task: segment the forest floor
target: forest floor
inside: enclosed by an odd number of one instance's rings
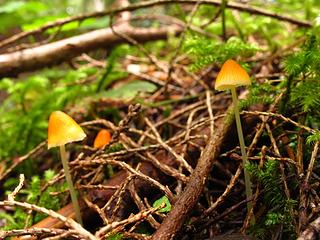
[[[189,71],[194,59],[184,49],[190,22],[183,28],[175,26],[178,35],[178,47],[170,50],[163,48],[157,57],[138,41],[145,42],[131,32],[116,32],[129,27],[121,24],[105,36],[119,37],[137,49],[136,55],[126,54],[105,67],[105,61],[93,58],[102,54],[90,55],[83,54],[70,64],[74,69],[85,64],[106,70],[101,78],[93,75],[71,83],[64,83],[63,87],[88,85],[99,82],[96,87],[109,91],[84,97],[78,105],[76,101],[68,103],[63,110],[79,123],[87,135],[83,141],[67,144],[67,156],[80,203],[83,227],[75,221],[76,214],[68,194],[69,190],[64,183],[65,175],[58,158],[58,150],[48,150],[45,140],[24,155],[9,158],[0,162],[0,182],[7,191],[1,191],[0,212],[0,226],[4,228],[10,221],[15,227],[0,231],[0,239],[25,235],[27,239],[36,236],[40,239],[173,239],[226,239],[315,239],[319,231],[319,168],[317,164],[319,144],[318,118],[320,113],[309,109],[319,103],[318,99],[307,105],[307,94],[289,89],[312,88],[319,73],[315,69],[319,58],[306,58],[319,53],[320,41],[314,36],[303,36],[289,45],[272,52],[261,51],[249,57],[239,57],[236,53],[230,57],[245,63],[253,85],[237,87],[248,162],[244,168],[234,115],[234,107],[230,91],[214,91],[214,84],[223,62],[207,64],[196,71]],[[116,64],[127,74],[105,84],[104,80],[112,70],[112,64]],[[111,137],[102,147],[93,147],[96,136],[101,129],[107,130]],[[43,67],[41,61],[36,60],[25,67],[12,67],[9,75]],[[43,64],[51,65],[53,61],[63,61],[67,59],[51,59],[59,47],[52,44],[50,50],[43,54]],[[27,179],[21,173],[27,174],[26,166],[34,165],[41,176],[47,177],[46,181],[37,178]],[[140,31],[145,38],[164,38],[168,32]],[[298,67],[288,60],[284,66],[283,59],[292,54],[292,48],[299,52]],[[246,196],[245,170],[249,173],[253,193],[251,197]],[[29,54],[24,61],[29,61],[45,47]],[[251,36],[250,41],[263,45],[265,41]],[[174,50],[174,54],[171,59],[159,58]],[[23,227],[13,224],[22,215]],[[1,76],[10,70],[4,66],[0,71]],[[303,107],[295,102],[301,99],[305,101]],[[296,73],[297,69],[304,71],[303,77]],[[220,46],[233,47],[224,41]],[[229,55],[225,54],[220,58],[226,60]],[[190,16],[198,9],[195,5]],[[14,183],[9,183],[8,179],[15,179]],[[110,39],[113,44],[120,40]],[[68,42],[64,51],[71,47]]]

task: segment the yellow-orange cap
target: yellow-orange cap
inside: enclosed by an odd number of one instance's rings
[[[61,111],[55,111],[53,112],[52,112],[49,118],[48,133],[48,149],[52,148],[53,147],[60,146],[71,142],[83,140],[86,136],[86,135],[81,127],[68,115]]]
[[[101,148],[109,143],[111,139],[111,135],[109,131],[105,129],[101,129],[103,130],[100,130],[96,137],[94,141],[94,148]]]
[[[231,59],[228,59],[223,65],[216,79],[215,84],[215,89],[218,90],[226,90],[231,88],[234,87],[242,85],[249,85],[252,83],[248,74],[238,63]]]

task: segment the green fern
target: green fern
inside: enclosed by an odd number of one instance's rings
[[[282,183],[281,176],[279,168],[279,162],[272,160],[267,160],[265,163],[263,168],[261,169],[255,164],[251,163],[245,166],[250,172],[254,178],[255,178],[260,182],[262,186],[264,199],[263,200],[263,205],[269,210],[261,218],[251,230],[253,235],[254,235],[260,239],[265,239],[269,237],[276,229],[280,224],[283,225],[283,230],[284,236],[288,236],[284,239],[293,239],[295,234],[290,213],[290,209],[294,209],[296,206],[296,201],[291,199],[287,199],[282,188],[283,184]]]
[[[291,75],[295,76],[308,74],[312,73],[315,74],[319,74],[320,72],[319,66],[320,62],[320,45],[319,40],[315,35],[311,35],[306,42],[302,49],[298,52],[292,55],[285,60],[285,69],[288,74]]]
[[[4,90],[11,95],[4,101],[0,107],[0,159],[4,159],[14,155],[20,155],[24,154],[29,150],[34,147],[46,138],[48,116],[52,111],[61,109],[68,104],[73,104],[76,100],[80,101],[84,96],[88,96],[94,90],[93,86],[89,86],[84,84],[76,84],[75,82],[88,77],[95,73],[96,69],[90,68],[66,71],[59,71],[47,70],[17,82],[11,79],[2,79],[0,82],[0,90]]]
[[[310,145],[316,142],[320,142],[320,131],[318,131],[312,135],[308,136],[307,139],[307,144]]]
[[[62,205],[63,200],[59,197],[52,197],[51,192],[60,192],[66,189],[66,184],[58,184],[53,186],[49,186],[45,191],[41,192],[41,187],[43,183],[47,183],[54,177],[55,173],[51,170],[47,170],[44,174],[44,178],[42,181],[39,176],[33,176],[31,180],[29,186],[27,183],[27,187],[22,189],[18,194],[17,199],[43,207],[46,207],[47,209],[58,210]],[[6,224],[3,228],[4,230],[19,229],[24,228],[28,215],[26,210],[21,208],[16,208],[13,215],[4,212],[0,214],[0,218],[6,219]],[[28,227],[46,217],[44,214],[36,213],[34,217],[28,223]],[[5,188],[10,189],[14,188],[13,184],[17,184],[16,179],[10,179],[12,180],[6,181]]]
[[[274,96],[275,96],[277,92],[275,87],[274,87],[270,84],[266,82],[266,83],[259,84],[255,82],[254,81],[250,87],[249,88],[249,92],[250,90],[248,97],[245,99],[240,101],[240,107],[243,108],[247,108],[252,105],[260,103],[261,104],[269,104],[273,102],[274,102]]]
[[[308,117],[312,116],[313,120],[310,122],[319,122],[320,108],[320,42],[319,38],[314,35],[311,35],[306,42],[300,51],[287,58],[284,63],[285,70],[288,74],[287,86],[287,91],[285,95],[284,101],[287,109],[283,112],[289,112],[290,109],[295,112],[300,111],[306,112]]]
[[[203,67],[213,63],[222,63],[227,59],[236,57],[240,56],[247,57],[254,55],[260,49],[255,45],[244,42],[238,38],[234,37],[230,38],[226,43],[222,43],[214,40],[201,37],[194,36],[186,39],[184,47],[184,51],[189,55],[193,62],[190,66],[191,70],[197,70],[203,68]]]
[[[111,233],[110,235],[105,237],[105,240],[122,240],[123,238],[123,234],[119,233]]]
[[[307,112],[311,111],[320,112],[320,81],[314,80],[309,80],[311,81],[300,82],[293,90],[292,88],[291,97],[291,104],[292,104],[297,107],[300,107],[303,111]]]
[[[279,163],[276,161],[269,160],[271,161],[266,161],[263,169],[259,169],[259,167],[255,164],[251,163],[246,166],[253,177],[257,178],[257,179],[263,186],[265,203],[268,204],[280,206],[284,206],[285,202],[285,197],[283,193],[280,173],[279,170]]]

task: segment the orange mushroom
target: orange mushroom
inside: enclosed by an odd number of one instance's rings
[[[248,74],[238,63],[231,59],[228,59],[223,65],[216,79],[215,85],[215,89],[220,91],[234,88],[238,86],[245,85],[249,85],[252,83]]]
[[[248,74],[238,63],[233,60],[229,59],[223,65],[216,79],[215,86],[215,90],[225,90],[230,89],[231,91],[233,103],[235,117],[238,135],[242,157],[244,170],[245,182],[246,193],[247,199],[252,199],[252,194],[251,183],[249,174],[245,168],[245,166],[248,161],[247,155],[246,153],[244,139],[241,124],[239,111],[238,104],[238,100],[236,90],[236,86],[246,85],[250,85],[251,81]],[[248,213],[252,208],[251,202],[247,203]]]
[[[87,136],[86,135],[81,127],[68,115],[61,111],[56,111],[52,112],[49,118],[48,135],[48,149],[49,149],[53,147],[64,145],[71,142],[84,140],[83,139]]]
[[[71,198],[76,215],[77,221],[82,225],[82,219],[81,217],[79,204],[73,184],[69,168],[68,161],[66,156],[65,145],[66,144],[71,142],[83,140],[86,136],[86,135],[80,126],[69,116],[63,112],[59,111],[55,111],[51,113],[49,118],[48,131],[48,149],[58,146],[60,147],[60,155],[65,175],[67,183],[69,187],[70,193]]]
[[[103,129],[99,131],[94,141],[94,148],[103,148],[105,145],[109,144],[109,143],[111,139],[111,135],[109,131],[105,129]]]

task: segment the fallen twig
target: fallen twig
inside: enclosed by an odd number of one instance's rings
[[[12,194],[8,196],[8,200],[2,201],[0,201],[0,206],[18,206],[29,210],[33,210],[42,213],[46,214],[50,216],[63,222],[64,222],[64,224],[77,232],[77,235],[89,240],[97,240],[93,235],[72,219],[66,217],[52,210],[47,209],[43,207],[40,207],[36,205],[25,202],[21,202],[17,201],[14,200],[15,195],[20,191],[23,185],[24,179],[23,173],[21,176],[20,174],[20,181],[18,185],[14,190]],[[0,232],[0,236],[2,239],[2,235],[7,233]]]
[[[113,45],[125,42],[124,39],[114,34],[110,28],[97,30],[83,34],[44,45],[32,48],[10,53],[0,55],[0,77],[15,75],[22,72],[34,70],[60,63],[94,49],[109,47]],[[183,29],[179,26],[174,26],[163,28],[151,28],[147,29],[143,28],[133,28],[125,26],[119,26],[118,30],[122,32],[139,42],[144,42],[159,39],[163,39],[167,38],[169,32],[179,33]]]
[[[46,145],[46,141],[45,141],[41,143],[25,155],[20,157],[14,161],[14,162],[0,177],[0,182],[2,182],[5,178],[9,177],[8,176],[12,171],[15,168],[24,161],[26,160],[37,153],[41,149]]]
[[[157,230],[153,235],[151,239],[153,240],[162,239],[160,240],[172,239],[180,229],[196,203],[202,191],[213,164],[217,159],[220,153],[220,149],[226,137],[226,133],[230,130],[232,123],[229,118],[227,113],[227,115],[222,122],[217,128],[214,133],[211,137],[202,153],[197,165],[190,177],[190,179],[187,185],[184,190],[175,203],[173,208],[169,214]],[[232,107],[228,108],[228,112],[232,111]]]
[[[319,217],[312,222],[309,225],[301,234],[297,239],[298,240],[315,240],[319,238],[317,237],[320,231],[320,217]]]

